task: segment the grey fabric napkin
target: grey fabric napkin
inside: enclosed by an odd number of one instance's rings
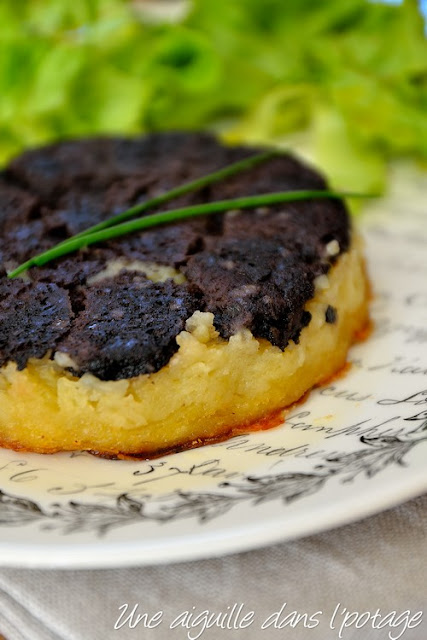
[[[354,524],[310,537],[228,557],[169,565],[123,569],[69,571],[0,569],[0,632],[9,640],[137,640],[193,639],[216,640],[228,639],[265,640],[284,638],[298,640],[401,640],[426,640],[427,633],[427,495],[410,501],[396,508]],[[218,622],[211,628],[203,628],[209,615]]]

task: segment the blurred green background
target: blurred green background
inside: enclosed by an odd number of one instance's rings
[[[214,129],[230,141],[279,141],[313,158],[329,175],[334,186],[362,191],[382,189],[388,160],[408,155],[425,165],[427,158],[427,46],[422,12],[416,0],[407,0],[398,5],[352,0],[195,0],[187,3],[174,23],[154,16],[152,6],[161,7],[161,2],[113,0],[0,0],[0,164],[24,148],[59,138],[108,133],[131,133],[163,129]]]

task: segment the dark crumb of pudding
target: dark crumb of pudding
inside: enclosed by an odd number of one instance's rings
[[[326,322],[331,324],[335,324],[337,320],[337,311],[333,306],[329,305],[328,306],[325,313],[325,318]]]

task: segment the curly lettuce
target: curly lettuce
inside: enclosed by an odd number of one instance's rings
[[[118,0],[3,0],[0,4],[0,163],[27,147],[63,137],[118,133],[130,134],[147,130],[211,128],[221,132],[230,141],[280,142],[300,149],[324,168],[335,187],[361,190],[382,189],[388,160],[402,155],[427,160],[427,47],[424,22],[417,0],[406,0],[399,6],[356,0],[329,0],[326,4],[310,0],[286,3],[281,0],[194,0],[179,22],[149,20],[143,2]]]

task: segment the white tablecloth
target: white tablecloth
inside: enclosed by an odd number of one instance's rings
[[[207,640],[237,639],[254,640],[289,638],[296,640],[333,640],[338,637],[347,611],[349,626],[342,629],[341,637],[347,640],[381,640],[392,637],[407,640],[426,640],[427,633],[427,495],[360,522],[314,536],[228,557],[169,565],[126,569],[69,571],[0,569],[0,632],[9,640],[136,640],[142,638],[149,640],[200,638]],[[203,631],[201,617],[199,626],[170,628],[172,622],[185,611],[198,616],[205,610],[222,615],[223,625],[236,626],[253,610],[252,622],[246,628],[234,629],[215,627]],[[128,614],[137,605],[136,613],[154,615],[161,610],[162,616],[152,621],[153,628],[144,627],[144,618],[133,628],[117,623],[123,604],[129,604]],[[383,629],[373,628],[372,618],[360,617],[366,611],[373,616],[380,609],[374,624],[384,624]],[[287,626],[260,628],[269,618],[277,624],[288,620]],[[421,618],[412,619],[413,629],[405,628],[404,621],[421,610]],[[289,626],[296,617],[295,612],[308,615],[293,627]],[[393,628],[386,620],[398,621],[398,613],[402,622]],[[281,616],[270,617],[285,604]],[[338,610],[333,621],[331,616],[337,606]],[[356,611],[360,628],[356,627]],[[400,615],[407,609],[411,614]]]

